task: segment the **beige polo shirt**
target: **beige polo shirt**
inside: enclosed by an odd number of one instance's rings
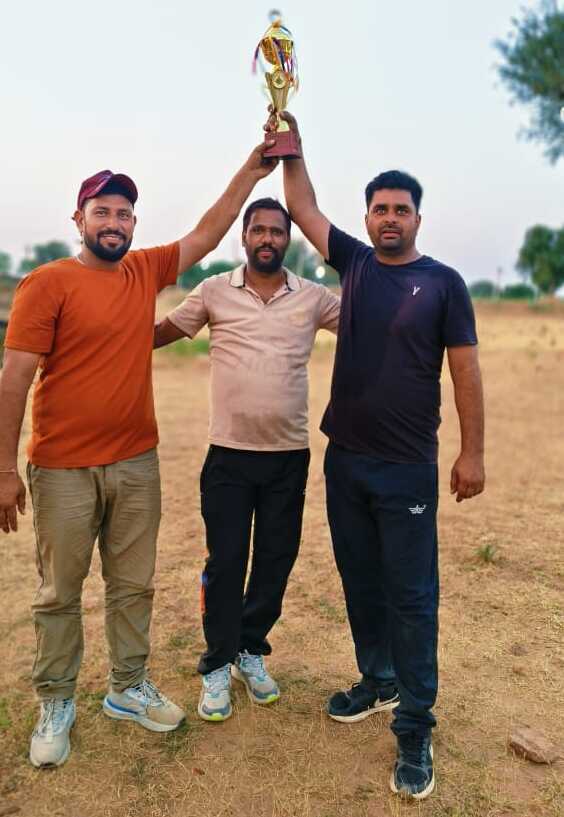
[[[192,339],[207,322],[210,332],[211,380],[210,385],[210,443],[243,450],[276,451],[308,448],[308,385],[307,366],[317,330],[323,328],[337,333],[341,300],[324,286],[299,277],[285,268],[286,281],[265,305],[258,293],[245,284],[244,265],[234,270],[208,278],[195,288],[167,318]]]

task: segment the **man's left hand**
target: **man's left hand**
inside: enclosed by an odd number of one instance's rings
[[[451,473],[451,483],[450,481],[451,494],[456,494],[456,501],[459,502],[473,497],[484,491],[485,477],[483,455],[472,455],[461,453],[454,464]]]

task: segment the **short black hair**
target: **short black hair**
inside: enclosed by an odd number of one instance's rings
[[[407,173],[397,170],[389,170],[381,173],[369,182],[365,190],[366,206],[369,207],[375,192],[384,189],[396,189],[408,191],[411,195],[413,201],[417,212],[419,211],[423,190],[417,179]]]
[[[286,224],[287,233],[290,234],[291,226],[291,219],[289,213],[281,204],[278,200],[270,197],[265,197],[251,202],[246,209],[243,216],[243,231],[246,231],[253,213],[258,209],[275,210],[279,211],[283,214]]]

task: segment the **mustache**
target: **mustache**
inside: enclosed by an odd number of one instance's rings
[[[119,231],[102,231],[97,234],[98,240],[103,237],[107,237],[111,236],[114,237],[118,237],[124,241],[128,240],[127,239],[126,235]]]

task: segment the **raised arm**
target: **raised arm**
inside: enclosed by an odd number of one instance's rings
[[[324,259],[328,259],[329,251],[328,247],[330,223],[324,214],[318,209],[315,193],[303,158],[292,158],[284,161],[284,187],[287,206],[293,221],[297,224],[302,232],[317,249]],[[301,146],[301,140],[296,119],[285,110],[281,115],[295,133]]]
[[[217,246],[237,218],[243,205],[258,181],[271,173],[278,163],[277,159],[264,159],[263,154],[266,148],[274,144],[273,140],[267,140],[254,149],[245,163],[233,178],[225,191],[215,203],[204,215],[193,230],[180,239],[180,249],[178,274],[198,262]]]
[[[25,486],[17,471],[17,463],[18,445],[28,392],[38,366],[40,355],[27,352],[5,349],[3,367],[0,373],[0,528],[6,533],[17,530],[17,508],[22,514],[25,510]]]
[[[447,348],[449,367],[454,386],[455,401],[460,423],[461,437],[461,451],[451,471],[451,493],[456,495],[457,502],[470,498],[482,492],[485,484],[484,461],[484,414],[482,382],[476,346],[462,346]]]

